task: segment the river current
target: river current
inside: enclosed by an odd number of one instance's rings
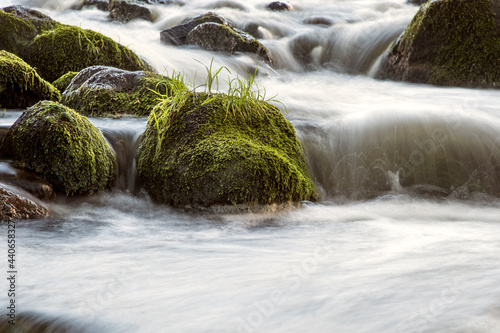
[[[134,155],[137,136],[144,130],[147,119],[90,119],[112,142],[122,142],[119,150],[123,170],[114,190],[86,198],[60,200],[50,206],[54,214],[51,219],[16,222],[16,238],[18,254],[17,311],[25,325],[48,325],[48,332],[360,332],[440,332],[473,333],[500,332],[500,207],[498,179],[483,165],[500,154],[500,91],[418,85],[374,79],[381,57],[404,30],[418,9],[402,0],[365,0],[293,1],[293,12],[272,12],[265,9],[265,1],[186,1],[186,5],[151,5],[159,18],[153,23],[138,20],[124,24],[107,21],[107,13],[95,9],[69,10],[71,0],[1,0],[1,5],[20,4],[38,9],[59,21],[98,31],[131,48],[161,73],[184,72],[187,80],[204,82],[205,65],[226,66],[232,78],[260,65],[256,83],[283,104],[277,104],[296,128],[322,199],[288,211],[243,214],[189,212],[153,203],[134,181]],[[275,60],[273,68],[248,55],[226,55],[193,48],[161,45],[158,32],[206,11],[218,12],[241,29],[256,23],[264,45],[269,48]],[[419,167],[438,168],[434,156],[441,150],[452,165],[459,165],[465,178],[454,178],[451,166],[446,188],[426,178],[407,187],[401,178],[418,173]],[[469,192],[469,185],[480,179],[492,186],[489,194]],[[9,110],[0,121],[2,125],[13,123],[19,114]],[[0,307],[5,310],[7,282],[1,279]],[[0,253],[7,253],[7,241],[0,243]],[[0,234],[7,235],[7,225],[0,225]]]

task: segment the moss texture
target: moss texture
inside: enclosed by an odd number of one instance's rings
[[[79,71],[84,68],[95,65],[103,65],[116,67],[128,70],[151,70],[150,66],[143,62],[133,51],[105,36],[91,30],[86,30],[73,26],[64,25],[39,12],[20,6],[12,6],[0,11],[0,49],[6,50],[19,56],[36,69],[43,78],[51,82],[57,79],[69,71]]]
[[[41,78],[35,70],[20,58],[13,54],[5,51],[0,51],[0,107],[9,108],[21,108],[30,106],[41,100],[49,100],[58,101],[60,97],[60,92],[48,82]]]
[[[90,76],[85,81],[86,78],[78,79],[86,74],[82,71],[63,95],[60,102],[74,109],[81,114],[99,117],[128,115],[139,116],[148,116],[154,106],[160,102],[160,97],[167,94],[170,79],[164,76],[150,72],[139,71],[135,72],[125,71],[113,68],[105,67],[100,66],[101,70],[96,69],[96,73],[89,72]],[[91,70],[94,68],[89,68],[84,71]],[[116,82],[118,77],[120,82]]]
[[[146,189],[156,200],[177,206],[192,204],[198,206],[248,204],[269,204],[295,202],[303,200],[317,200],[317,192],[308,172],[301,144],[297,138],[293,127],[276,107],[264,102],[258,102],[259,110],[228,109],[228,96],[223,94],[212,95],[191,93],[175,107],[167,102],[158,105],[150,116],[145,134],[138,153],[138,169],[139,175]]]
[[[392,49],[381,69],[380,77],[413,82],[441,85],[476,87],[491,87],[498,88],[500,83],[500,28],[497,23],[500,5],[500,0],[440,0],[429,2],[422,6],[402,36]]]
[[[74,77],[78,74],[78,72],[70,71],[63,75],[53,82],[52,81],[52,85],[56,88],[62,93],[64,92],[71,82]]]
[[[47,101],[41,101],[23,113],[10,129],[4,144],[12,147],[14,161],[15,165],[35,172],[51,183],[56,191],[69,195],[90,194],[108,188],[113,184],[116,177],[116,160],[112,150],[99,130],[92,125],[85,117],[81,116],[72,110],[58,103]]]
[[[55,29],[43,32],[35,37],[30,44],[29,54],[25,60],[37,68],[41,76],[50,81],[53,81],[69,71],[79,71],[87,67],[95,65],[103,65],[116,67],[128,70],[146,70],[150,68],[130,50],[107,37],[91,30],[86,30],[72,26],[59,25]]]

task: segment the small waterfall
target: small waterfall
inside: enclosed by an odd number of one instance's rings
[[[475,116],[471,118],[465,113],[436,114],[427,112],[415,113],[385,113],[379,111],[348,116],[330,125],[310,127],[301,139],[314,177],[322,190],[325,198],[344,197],[351,199],[373,198],[389,191],[428,195],[451,196],[466,199],[470,193],[477,192],[500,196],[500,121],[487,117]]]
[[[137,179],[136,154],[141,139],[142,131],[138,131],[135,129],[102,129],[103,134],[110,144],[115,153],[117,161],[117,179],[115,185],[116,188],[134,194],[139,190]]]

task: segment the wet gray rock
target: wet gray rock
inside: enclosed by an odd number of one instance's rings
[[[199,25],[204,23],[211,22],[220,24],[228,26],[232,26],[226,19],[218,15],[211,12],[196,17],[181,24],[168,29],[163,30],[160,34],[161,41],[167,44],[174,45],[186,45],[186,38],[190,31]]]
[[[41,200],[55,200],[56,195],[52,186],[49,182],[34,173],[27,170],[14,168],[7,163],[0,163],[0,183],[8,184],[24,190]]]
[[[118,0],[111,0],[109,4],[109,12],[108,18],[112,21],[119,21],[125,23],[135,19],[143,19],[152,22],[155,20],[155,16],[153,12],[148,8],[134,3],[130,3],[126,1]]]
[[[260,56],[269,63],[272,63],[272,57],[269,51],[259,42],[253,37],[240,30],[216,23],[204,23],[194,28],[187,36],[186,41],[189,44],[197,45],[206,50],[232,53],[239,52],[247,52],[256,54]]]

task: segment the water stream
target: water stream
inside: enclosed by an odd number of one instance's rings
[[[153,23],[138,20],[125,24],[107,21],[106,13],[96,9],[68,10],[73,2],[61,0],[18,0],[24,5],[34,7],[62,22],[96,30],[130,47],[162,73],[184,72],[188,80],[204,82],[205,65],[226,66],[233,77],[259,65],[258,85],[287,106],[286,116],[296,128],[322,197],[320,203],[306,203],[292,211],[252,214],[197,214],[153,203],[134,180],[134,151],[147,119],[90,119],[109,139],[121,162],[119,177],[115,190],[87,198],[60,200],[50,206],[55,216],[47,220],[17,222],[19,279],[18,310],[27,323],[48,323],[50,333],[67,328],[72,332],[454,332],[459,333],[500,332],[500,199],[500,111],[500,91],[448,88],[373,80],[382,55],[408,24],[418,9],[402,0],[294,0],[295,12],[267,12],[264,1],[187,1],[184,6],[153,5],[159,19]],[[276,59],[272,68],[247,55],[229,56],[193,48],[161,45],[158,32],[211,9],[224,16],[242,30],[252,25]],[[1,127],[12,123],[20,113],[8,111],[0,123]],[[7,253],[6,241],[0,243],[0,253]],[[7,303],[6,294],[0,293],[0,306]],[[6,225],[0,225],[0,232],[6,236]],[[1,290],[8,290],[5,280],[0,283]],[[20,2],[2,0],[3,6]]]

